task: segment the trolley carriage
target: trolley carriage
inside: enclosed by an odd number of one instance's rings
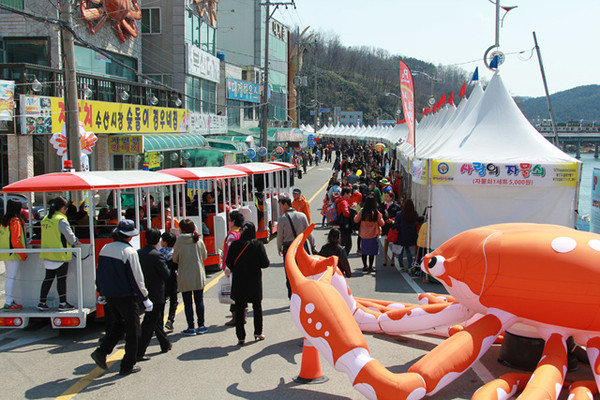
[[[133,191],[136,216],[135,221],[138,229],[141,225],[139,205],[143,203],[143,189],[145,193],[148,227],[152,217],[149,203],[151,190],[159,190],[162,201],[160,211],[162,226],[165,226],[164,189],[168,187],[171,193],[177,194],[183,191],[184,180],[167,174],[145,171],[96,171],[92,172],[67,172],[46,174],[22,180],[3,187],[5,198],[8,193],[28,193],[30,209],[33,193],[42,193],[43,205],[47,205],[48,193],[70,192],[75,198],[82,192],[87,192],[86,201],[88,205],[89,225],[89,239],[80,238],[81,246],[70,249],[43,249],[44,252],[61,251],[70,251],[74,253],[67,276],[67,299],[77,307],[71,311],[57,311],[58,300],[54,283],[48,298],[49,311],[38,311],[36,307],[39,300],[40,288],[45,274],[43,264],[39,257],[40,249],[38,240],[31,240],[33,233],[31,210],[26,230],[29,246],[24,252],[28,253],[28,259],[20,262],[14,292],[15,301],[23,305],[22,309],[14,311],[0,310],[0,328],[22,328],[27,326],[30,318],[50,318],[53,328],[85,328],[87,315],[97,311],[99,315],[104,311],[97,303],[97,294],[95,284],[97,258],[101,248],[113,239],[96,237],[95,209],[94,194],[100,190],[113,190],[116,200],[117,220],[122,219],[121,192],[127,190]],[[144,238],[143,232],[131,242],[134,247],[139,247]],[[14,252],[14,250],[0,250],[0,252]]]

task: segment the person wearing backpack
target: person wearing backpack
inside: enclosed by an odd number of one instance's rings
[[[375,272],[374,263],[375,256],[379,254],[379,245],[378,240],[381,228],[385,223],[381,214],[377,209],[377,202],[374,196],[368,196],[365,201],[364,206],[361,210],[354,218],[354,222],[360,223],[359,235],[361,238],[361,247],[363,267],[363,272]],[[367,257],[368,259],[368,267],[367,264]]]
[[[351,278],[351,271],[348,259],[347,254],[344,249],[340,244],[340,232],[337,228],[332,228],[328,234],[327,240],[328,240],[327,244],[323,245],[318,254],[319,255],[324,257],[337,256],[338,258],[338,267],[347,278]]]

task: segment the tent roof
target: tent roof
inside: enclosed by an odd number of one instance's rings
[[[552,144],[546,139],[533,127],[522,113],[506,89],[498,72],[493,77],[483,95],[478,107],[474,107],[472,111],[437,151],[426,156],[430,158],[461,161],[468,160],[499,162],[507,162],[520,161],[547,163],[558,162],[577,162],[576,159],[566,154]],[[456,120],[450,125],[455,126]],[[440,130],[444,129],[443,125]]]

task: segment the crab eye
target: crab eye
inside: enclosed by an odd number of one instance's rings
[[[446,272],[444,264],[446,260],[445,259],[444,257],[440,256],[434,256],[434,257],[430,259],[428,264],[427,267],[429,271],[429,273],[435,277],[438,277],[442,275]]]

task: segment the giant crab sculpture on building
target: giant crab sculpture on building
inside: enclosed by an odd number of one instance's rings
[[[126,42],[126,33],[137,39],[138,33],[137,26],[135,21],[142,19],[142,14],[137,0],[82,0],[80,6],[80,11],[83,19],[87,20],[91,34],[94,34],[102,28],[107,19],[113,20],[115,28],[119,37],[122,42]]]
[[[577,344],[586,347],[595,381],[575,382],[569,386],[569,399],[592,399],[600,383],[600,268],[597,261],[600,255],[600,235],[552,225],[532,224],[501,224],[477,228],[458,234],[424,258],[422,269],[443,283],[451,296],[423,295],[424,305],[399,304],[354,298],[337,264],[337,257],[326,258],[308,255],[302,247],[314,224],[295,239],[286,256],[286,269],[292,289],[290,309],[293,320],[304,336],[336,370],[347,373],[354,387],[368,399],[417,399],[436,393],[470,368],[491,346],[505,330],[546,340],[543,355],[533,374],[507,374],[486,384],[474,394],[473,399],[507,399],[522,390],[521,399],[557,399],[564,384],[567,368],[566,338],[573,336]],[[393,374],[371,356],[361,330],[399,334],[430,332],[435,329],[449,332],[451,336],[413,365],[405,373]]]
[[[199,17],[202,18],[207,12],[211,26],[215,27],[217,19],[217,5],[220,0],[192,0],[196,7]]]

